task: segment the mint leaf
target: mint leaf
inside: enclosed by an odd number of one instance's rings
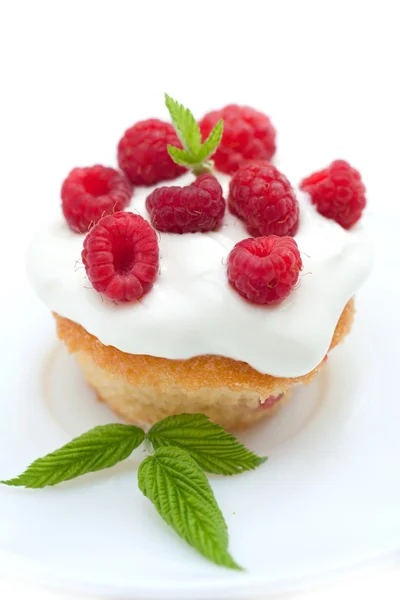
[[[173,99],[167,94],[165,94],[165,103],[168,109],[174,126],[178,136],[185,150],[189,151],[192,155],[196,155],[200,151],[201,143],[201,134],[198,124],[191,111]]]
[[[232,475],[256,468],[268,459],[264,457],[259,457],[245,447],[232,435],[224,431],[222,427],[210,421],[207,416],[200,414],[183,414],[168,417],[152,426],[147,435],[155,450],[167,446],[176,446],[185,450],[194,458],[201,468],[210,473]]]
[[[145,459],[139,467],[138,476],[139,487],[145,496],[150,499],[165,522],[169,525],[190,545],[195,548],[204,556],[216,564],[234,569],[240,569],[228,552],[228,537],[227,526],[215,499],[213,492],[204,473],[188,453],[177,447],[164,447],[156,450],[155,454]]]
[[[201,162],[205,161],[213,155],[221,141],[223,133],[223,121],[221,118],[216,124],[206,140],[202,146],[197,156],[198,161]]]
[[[108,468],[127,458],[144,440],[144,432],[139,427],[119,424],[108,424],[110,425],[99,426],[74,439],[59,449],[45,456],[34,461],[22,474],[15,478],[0,482],[6,485],[13,486],[23,486],[29,488],[40,488],[54,485],[75,478],[84,474]]]
[[[173,99],[167,94],[165,94],[165,102],[168,109],[174,126],[178,136],[183,146],[183,150],[172,146],[168,144],[168,151],[172,159],[178,164],[190,168],[197,175],[210,171],[210,165],[206,162],[209,157],[214,154],[222,138],[223,130],[223,122],[221,119],[214,127],[206,141],[202,145],[201,138],[201,134],[199,126],[191,111]]]

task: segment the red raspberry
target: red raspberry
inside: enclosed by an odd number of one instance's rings
[[[268,409],[275,405],[279,400],[281,400],[284,394],[282,393],[281,393],[277,395],[272,395],[267,398],[264,400],[260,400],[259,403],[259,407],[261,407],[261,409]]]
[[[366,203],[365,194],[365,188],[362,182],[359,172],[350,166],[350,164],[343,160],[336,160],[327,168],[321,171],[315,173],[303,180],[300,185],[300,188],[309,193],[313,204],[316,204],[318,211],[324,216],[335,220],[344,228],[348,229],[360,219],[362,211],[365,207]]]
[[[222,189],[216,178],[212,175],[207,173],[198,177],[192,184],[184,187],[174,186],[156,188],[147,198],[146,205],[153,226],[160,231],[174,233],[188,233],[212,231],[220,226],[225,212],[225,201],[222,195]]]
[[[302,265],[300,254],[295,240],[289,237],[272,236],[246,239],[236,244],[228,256],[228,278],[230,283],[239,294],[251,302],[258,304],[268,304],[277,303],[288,296],[293,286],[297,283]]]
[[[219,119],[224,119],[224,130],[222,140],[213,158],[217,169],[228,174],[234,173],[243,162],[250,159],[263,160],[270,160],[276,149],[275,140],[276,132],[268,117],[252,108],[235,105],[229,105],[220,110],[213,111],[205,115],[199,124],[203,138],[207,137]]]
[[[129,212],[121,212],[102,218],[96,226],[92,228],[85,238],[82,253],[82,259],[89,279],[95,290],[102,293],[110,299],[120,301],[130,301],[139,299],[150,290],[158,272],[159,260],[158,242],[156,234],[148,222],[140,216]]]
[[[288,235],[293,236],[298,229],[299,215],[298,203],[293,190],[288,180],[271,164],[259,161],[246,163],[240,167],[230,182],[229,199],[229,209],[245,222],[249,233],[253,236],[275,235],[282,236]]]
[[[133,193],[133,189],[127,178],[113,169],[98,165],[91,167],[73,169],[64,181],[61,189],[62,209],[69,226],[72,230],[81,233],[87,232],[90,226],[98,222],[102,217],[124,209],[129,203]]]
[[[137,123],[125,132],[118,145],[118,164],[133,184],[138,185],[153,185],[160,181],[173,179],[184,173],[187,169],[174,163],[167,150],[167,145],[182,147],[172,124],[155,119],[149,119]]]

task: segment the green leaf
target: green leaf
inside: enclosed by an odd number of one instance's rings
[[[34,461],[22,474],[15,478],[0,482],[6,485],[13,486],[23,486],[29,488],[40,488],[57,484],[77,477],[87,473],[109,468],[128,457],[144,440],[144,432],[139,427],[119,424],[111,424],[96,427],[76,438],[59,449],[45,456]]]
[[[182,414],[168,417],[152,426],[147,435],[155,450],[167,446],[176,446],[185,450],[194,458],[201,468],[208,472],[226,475],[232,475],[256,468],[268,459],[264,457],[259,457],[245,447],[232,435],[224,431],[222,427],[210,421],[207,416],[200,414]]]
[[[164,447],[156,450],[155,454],[145,459],[139,467],[138,476],[139,487],[145,496],[150,499],[165,522],[169,525],[190,545],[195,548],[204,556],[216,564],[234,569],[240,569],[228,552],[228,537],[227,526],[215,499],[213,492],[204,473],[188,453],[177,447]]]
[[[197,155],[200,150],[201,144],[201,134],[198,124],[191,111],[173,99],[167,94],[165,94],[165,103],[168,109],[174,126],[181,142],[185,150],[188,151],[193,155]]]
[[[202,144],[200,128],[191,111],[173,99],[167,94],[165,94],[165,102],[168,109],[174,126],[178,136],[182,143],[183,149],[168,146],[168,151],[173,160],[178,164],[192,169],[195,175],[211,171],[211,165],[206,162],[209,157],[214,154],[222,138],[223,130],[223,122],[221,119],[214,127],[206,141]]]
[[[221,118],[216,124],[206,140],[202,146],[197,156],[197,161],[201,163],[201,162],[205,161],[213,155],[221,141],[223,133],[223,121]]]
[[[190,153],[185,150],[175,147],[168,145],[168,152],[173,160],[178,164],[185,166],[191,167],[191,166],[196,164],[193,159],[193,157]]]

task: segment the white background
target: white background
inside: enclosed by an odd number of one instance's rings
[[[29,1],[3,1],[0,6],[0,59],[1,63],[0,126],[0,204],[2,213],[0,243],[2,276],[0,285],[14,286],[16,295],[23,277],[23,252],[31,231],[49,213],[59,211],[59,185],[71,167],[101,163],[115,164],[115,146],[123,131],[137,120],[153,116],[167,118],[162,99],[164,90],[190,107],[197,116],[230,102],[246,103],[269,113],[278,131],[279,155],[289,156],[290,173],[286,173],[293,182],[337,158],[345,158],[362,172],[370,205],[390,210],[400,203],[398,178],[400,154],[399,30],[395,1],[254,1],[175,1]],[[349,594],[379,594],[385,598],[398,598],[400,590],[398,571],[394,567],[379,578],[368,574],[307,598],[342,598],[345,588]],[[2,582],[4,597],[10,600],[27,591]],[[42,592],[29,591],[30,598],[51,598]]]

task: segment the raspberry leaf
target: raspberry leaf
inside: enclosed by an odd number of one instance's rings
[[[87,473],[109,468],[128,457],[144,440],[145,434],[139,427],[119,424],[109,424],[92,429],[68,443],[59,449],[45,456],[34,461],[22,474],[15,478],[0,482],[6,485],[13,486],[23,486],[29,488],[41,488],[47,486],[52,486],[62,482],[76,478]]]
[[[191,154],[185,150],[175,147],[168,145],[168,151],[170,155],[177,164],[185,166],[195,166],[196,163],[193,163],[193,158]]]
[[[200,128],[191,111],[173,99],[167,94],[165,94],[165,102],[168,109],[174,126],[178,136],[183,146],[183,150],[168,145],[168,151],[171,157],[177,164],[185,166],[193,170],[196,175],[206,172],[210,170],[211,165],[206,162],[209,157],[214,154],[222,138],[223,130],[223,122],[221,119],[214,127],[206,141],[202,145]]]
[[[241,569],[229,554],[228,549],[228,535],[227,526],[214,496],[213,492],[203,471],[187,452],[179,448],[170,446],[157,449],[154,455],[147,458],[141,463],[138,473],[138,481],[140,490],[153,504],[164,521],[170,526],[190,545],[195,548],[205,557],[216,564],[234,569]]]
[[[167,94],[165,94],[165,102],[170,114],[174,126],[178,136],[185,150],[195,156],[200,151],[201,143],[201,135],[199,127],[191,111],[173,99]]]
[[[199,162],[203,162],[212,156],[216,150],[221,141],[223,133],[223,121],[221,118],[216,124],[210,133],[208,137],[202,146],[197,156]]]
[[[268,458],[257,456],[243,445],[232,435],[224,431],[221,426],[211,422],[207,416],[200,414],[182,414],[168,417],[152,426],[147,436],[156,451],[162,447],[175,446],[186,450],[205,472],[227,475],[232,475],[254,469],[264,463]]]

